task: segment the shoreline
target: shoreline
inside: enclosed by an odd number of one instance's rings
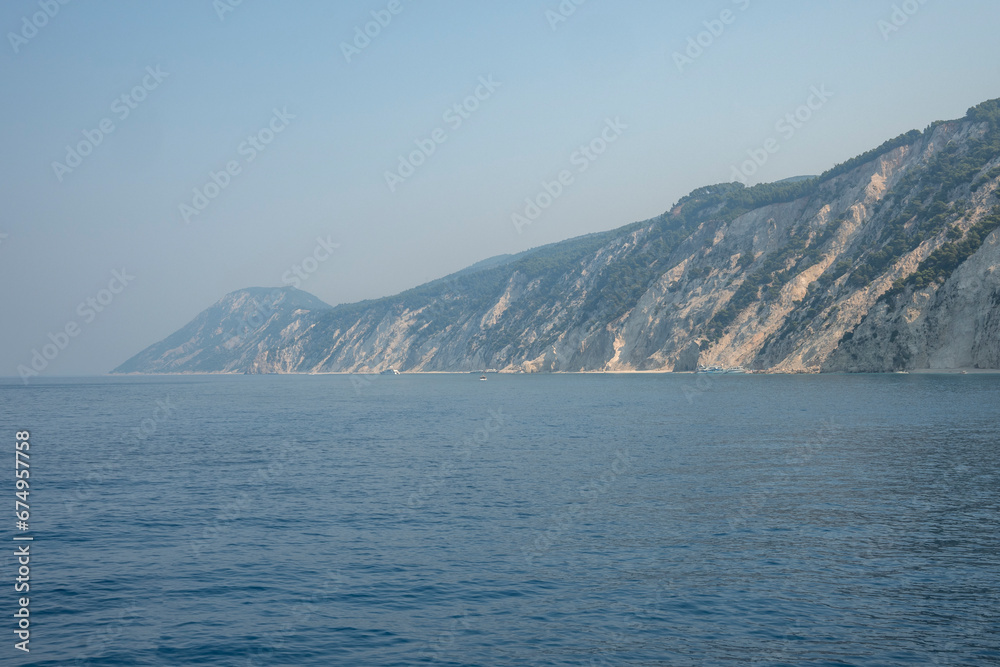
[[[877,372],[851,372],[841,371],[833,372],[791,371],[762,371],[728,374],[711,374],[714,375],[746,376],[761,375],[839,375],[903,375],[907,374],[920,375],[983,375],[1000,374],[1000,369],[962,368],[936,368],[934,369],[915,369],[904,372],[891,371]],[[64,376],[68,377],[174,377],[197,376],[230,376],[253,375],[288,376],[381,376],[381,372],[345,371],[246,373],[237,371],[217,371],[213,372],[135,373],[108,373],[96,375]],[[487,373],[477,371],[400,371],[398,375],[473,375],[477,374],[496,375],[637,375],[645,374],[669,375],[698,375],[697,371],[628,370],[602,371],[598,370],[582,371],[519,372],[505,371],[492,371]]]

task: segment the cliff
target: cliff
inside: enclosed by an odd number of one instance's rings
[[[698,362],[782,372],[875,371],[955,367],[1000,368],[1000,199],[1000,102],[994,100],[972,108],[964,119],[934,123],[923,132],[911,131],[816,177],[750,187],[729,183],[697,189],[655,219],[479,263],[451,276],[385,299],[331,307],[298,290],[240,291],[229,295],[180,331],[124,363],[114,372],[295,372],[464,371],[485,368],[530,372],[565,371],[691,370]],[[275,302],[263,318],[253,302]]]

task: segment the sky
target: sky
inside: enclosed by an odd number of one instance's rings
[[[510,253],[655,217],[696,187],[740,179],[750,184],[821,172],[906,131],[963,115],[969,107],[1000,95],[1000,14],[989,0],[718,0],[694,2],[639,0],[373,1],[151,0],[147,1],[7,0],[0,5],[0,202],[0,375],[25,377],[102,374],[175,331],[229,292],[246,287],[298,286],[333,305],[390,295],[499,254]]]

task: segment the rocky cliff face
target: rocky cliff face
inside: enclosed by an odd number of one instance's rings
[[[953,367],[1000,368],[1000,198],[1000,105],[994,100],[971,110],[965,119],[934,124],[924,132],[911,132],[816,178],[746,188],[734,183],[698,189],[657,219],[481,263],[457,274],[386,299],[332,308],[298,290],[280,290],[269,297],[250,291],[235,292],[174,335],[123,364],[116,372],[298,372],[457,371],[493,368],[511,371],[691,370],[699,363],[787,372],[872,371]],[[253,317],[267,299],[278,302],[262,317]]]
[[[911,293],[893,303],[880,303],[869,312],[852,334],[823,364],[823,369],[829,371],[870,372],[911,369],[983,368],[1000,369],[1000,236],[995,232],[986,239],[980,250],[961,265],[947,281]]]

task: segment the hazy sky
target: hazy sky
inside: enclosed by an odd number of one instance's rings
[[[748,180],[752,183],[821,172],[902,132],[963,115],[969,106],[1000,95],[999,15],[995,1],[890,0],[536,1],[361,0],[352,2],[6,0],[0,6],[0,131],[2,135],[0,239],[0,374],[14,375],[51,341],[45,375],[103,373],[177,329],[230,290],[292,283],[332,304],[388,295],[460,269],[475,261],[653,217],[695,187],[735,179],[733,170],[772,139],[778,148]],[[536,218],[516,228],[515,213]],[[537,216],[525,199],[547,205]]]

